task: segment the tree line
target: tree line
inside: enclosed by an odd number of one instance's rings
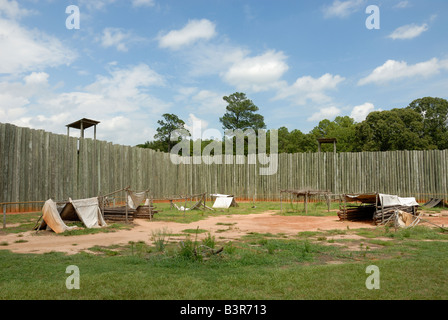
[[[284,126],[277,129],[278,139],[278,153],[318,152],[318,138],[337,138],[337,152],[382,151],[448,149],[448,101],[442,98],[426,97],[412,101],[406,108],[396,108],[384,111],[374,111],[368,114],[364,121],[358,122],[348,116],[338,116],[332,121],[324,119],[308,133],[304,133],[298,129],[290,130]],[[263,116],[258,113],[259,109],[244,93],[237,92],[222,98],[227,102],[226,113],[219,119],[222,125],[223,130],[252,129],[256,132],[260,129],[266,130],[268,145],[271,130],[267,130]],[[168,152],[184,137],[190,134],[185,128],[185,122],[176,115],[167,113],[162,115],[162,119],[158,121],[159,126],[153,140],[137,146]],[[190,140],[191,155],[195,145],[199,144],[202,150],[214,140]],[[324,152],[333,152],[333,146],[323,144],[320,149]],[[179,135],[173,139],[172,134],[180,128],[185,135]],[[223,155],[225,140],[230,138],[223,135],[222,146]]]

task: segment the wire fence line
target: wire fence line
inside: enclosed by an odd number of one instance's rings
[[[240,199],[255,200],[279,200],[281,189],[308,189],[328,191],[335,194],[379,192],[404,196],[413,196],[422,201],[433,197],[448,198],[448,150],[370,152],[348,153],[302,153],[278,155],[278,169],[272,175],[261,175],[259,169],[267,166],[258,162],[254,164],[243,156],[244,164],[238,164],[234,156],[232,164],[206,163],[202,161],[198,164],[176,164],[171,161],[170,154],[149,149],[120,145],[98,140],[84,139],[0,123],[0,203],[39,201],[50,199],[77,199],[93,197],[129,186],[133,190],[150,190],[151,197],[158,199],[202,193],[218,193],[231,194]],[[38,207],[33,202],[8,206],[10,211],[28,211]]]

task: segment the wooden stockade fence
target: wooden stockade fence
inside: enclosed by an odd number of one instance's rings
[[[294,189],[327,190],[333,194],[378,192],[403,196],[412,196],[423,202],[432,197],[448,199],[448,150],[341,153],[303,153],[278,155],[278,171],[271,175],[260,175],[259,169],[269,165],[249,164],[245,157],[245,164],[173,164],[169,154],[148,149],[118,145],[109,142],[71,137],[13,125],[0,123],[0,203],[15,202],[44,201],[48,199],[81,199],[109,193],[129,185],[134,190],[145,190],[149,188],[154,199],[165,199],[174,194],[222,193],[235,195],[238,199],[259,200],[280,200],[280,190]],[[41,205],[25,203],[8,206],[8,211],[22,211],[40,209]]]

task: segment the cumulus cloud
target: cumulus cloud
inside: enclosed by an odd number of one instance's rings
[[[333,119],[340,114],[341,110],[338,108],[334,106],[329,106],[331,107],[326,107],[321,109],[317,112],[313,113],[307,120],[308,121],[319,121],[325,119],[329,119],[329,120]]]
[[[369,113],[375,110],[375,106],[371,103],[367,102],[363,104],[353,107],[350,117],[354,119],[356,123],[357,122],[361,122],[365,120]]]
[[[346,79],[338,75],[332,75],[327,73],[318,78],[314,78],[310,76],[306,76],[298,78],[295,83],[289,86],[286,86],[280,89],[275,99],[290,99],[295,105],[303,105],[310,101],[317,103],[323,103],[331,101],[331,98],[327,95],[327,91],[337,89],[337,86]]]
[[[101,121],[101,128],[98,132],[98,138],[124,144],[132,143],[137,144],[153,138],[154,132],[151,125],[156,115],[167,111],[171,105],[149,93],[151,87],[165,85],[164,78],[144,63],[126,68],[115,68],[106,75],[99,75],[94,82],[75,91],[70,91],[59,93],[48,85],[49,75],[43,72],[33,72],[23,77],[20,82],[0,82],[0,118],[4,121],[27,127],[39,128],[58,133],[64,133],[65,125],[80,118],[86,117]]]
[[[110,46],[116,47],[117,50],[126,52],[128,49],[126,46],[125,41],[129,38],[130,34],[128,33],[124,33],[121,29],[117,28],[107,28],[103,30],[103,33],[101,39],[101,43],[103,47],[112,47]]]
[[[425,22],[425,24],[419,25],[413,24],[402,26],[393,31],[388,37],[394,40],[401,39],[412,39],[417,37],[423,33],[424,32],[428,30],[428,26]]]
[[[278,87],[278,82],[283,75],[289,68],[285,61],[286,57],[283,53],[270,50],[261,55],[250,57],[245,57],[235,62],[225,73],[223,77],[226,82],[233,85],[242,90],[262,91],[274,87]]]
[[[48,67],[54,67],[62,65],[68,65],[76,59],[77,54],[56,38],[34,29],[29,30],[19,25],[16,21],[0,18],[0,52],[0,74],[12,74],[25,73],[31,71],[41,70]]]
[[[393,80],[405,78],[422,77],[426,78],[439,73],[442,69],[448,70],[448,60],[441,60],[434,58],[429,60],[411,65],[404,61],[388,60],[383,65],[376,68],[366,77],[359,80],[358,85],[364,85],[372,83],[379,84],[383,84]]]
[[[170,31],[164,35],[158,36],[159,46],[162,48],[168,48],[173,50],[177,50],[183,47],[194,43],[200,40],[209,40],[216,35],[215,27],[214,23],[206,19],[199,20],[192,20],[187,23],[182,29],[178,30],[174,30]]]
[[[341,18],[345,18],[361,9],[365,2],[364,0],[350,0],[344,1],[336,0],[330,5],[324,6],[322,10],[325,18],[330,18],[334,17]]]
[[[10,1],[6,0],[0,0],[0,17],[2,16],[11,19],[18,19],[24,16],[27,16],[33,13],[35,13],[31,10],[25,9],[20,6],[17,1],[13,0]]]

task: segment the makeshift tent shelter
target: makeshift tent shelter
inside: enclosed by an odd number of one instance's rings
[[[188,211],[198,209],[205,209],[214,210],[206,205],[205,193],[202,194],[200,194],[176,198],[174,198],[168,199],[170,203],[171,207],[173,207],[180,211]],[[187,207],[187,202],[189,198],[191,203],[193,198],[197,199],[196,203],[191,206],[192,207]],[[179,206],[174,202],[178,200],[182,200],[184,202],[185,206]]]
[[[215,200],[215,201],[212,207],[213,208],[218,209],[227,209],[230,207],[238,207],[238,205],[233,195],[217,194],[211,194],[210,196],[216,199]]]
[[[445,203],[444,199],[438,198],[431,198],[429,201],[424,204],[423,203],[423,207],[427,208],[431,208],[439,206],[446,207],[447,205]]]
[[[68,230],[72,230],[76,228],[67,226],[64,221],[81,221],[86,228],[96,228],[103,227],[107,225],[100,210],[98,198],[94,198],[75,200],[69,198],[69,202],[64,205],[60,211],[59,211],[55,202],[51,199],[46,201],[42,210],[43,214],[42,217],[42,221],[37,230],[40,230],[48,227],[57,233],[62,233]]]
[[[131,222],[135,219],[145,219],[149,217],[150,221],[155,213],[159,212],[155,210],[151,200],[149,197],[149,190],[138,192],[131,190],[127,187],[108,194],[101,197],[102,209],[105,219],[109,221],[122,221]],[[110,197],[123,192],[125,192],[125,197],[126,201],[125,205],[115,205],[115,197],[112,203]],[[143,201],[145,201],[143,205]]]
[[[364,220],[372,220],[377,224],[381,224],[393,215],[394,215],[396,210],[398,210],[414,214],[419,205],[414,197],[399,197],[395,195],[391,195],[378,193],[372,193],[370,194],[345,194],[340,202],[340,209],[338,213],[340,220],[349,220],[353,221]],[[359,204],[353,204],[353,202],[361,203]]]

